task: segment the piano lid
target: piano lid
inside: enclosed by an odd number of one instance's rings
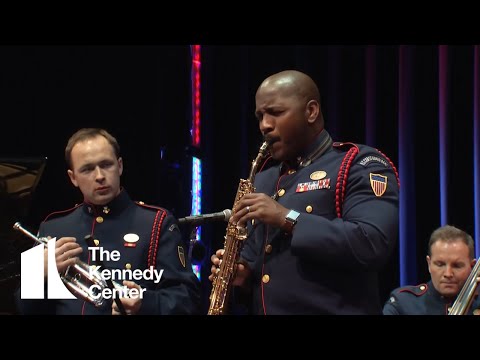
[[[17,215],[26,216],[30,204],[31,196],[35,190],[43,173],[47,159],[44,157],[38,157],[34,158],[0,158],[0,206],[5,208],[7,204],[9,207],[1,210],[14,211]]]
[[[16,269],[12,272],[16,273],[18,258],[22,245],[27,242],[18,240],[22,238],[12,227],[15,222],[25,220],[28,214],[33,194],[45,169],[47,158],[43,157],[20,157],[18,158],[0,158],[0,269],[2,273],[0,277],[0,284],[7,278],[12,275],[7,269]]]

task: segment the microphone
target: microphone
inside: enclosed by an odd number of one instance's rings
[[[179,218],[178,221],[179,225],[185,224],[189,224],[195,226],[210,222],[219,221],[223,221],[228,222],[233,212],[229,209],[226,209],[220,212],[208,214],[204,214],[189,216],[183,218]]]

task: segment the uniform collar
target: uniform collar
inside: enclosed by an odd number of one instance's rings
[[[128,207],[131,202],[131,200],[126,190],[122,188],[118,196],[109,203],[103,206],[99,205],[95,205],[85,202],[84,203],[85,206],[83,208],[86,213],[92,216],[98,216],[107,217],[115,215],[121,213],[124,209]]]
[[[306,148],[301,155],[297,157],[296,162],[296,166],[292,167],[288,164],[284,162],[281,167],[283,169],[296,169],[305,167],[309,165],[331,148],[333,141],[327,130],[323,129],[316,137],[314,141],[309,145]]]

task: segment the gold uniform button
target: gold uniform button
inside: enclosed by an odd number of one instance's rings
[[[425,290],[425,286],[423,284],[421,287],[420,285],[420,290],[423,290],[421,291]]]
[[[306,208],[306,212],[309,213],[311,213],[313,210],[312,206],[308,205]]]
[[[281,189],[280,191],[279,189],[278,196],[282,197],[280,196],[283,196],[285,193],[285,189]]]
[[[480,308],[478,308],[473,311],[473,315],[480,315]]]
[[[104,220],[103,217],[100,216],[96,218],[96,221],[99,223],[103,223]]]
[[[126,269],[131,269],[131,267],[132,267],[130,263],[127,263],[125,266]]]
[[[137,202],[141,205],[142,205],[146,204],[142,201]]]
[[[98,246],[100,242],[98,239],[95,239],[94,242],[96,246]]]
[[[271,253],[273,248],[272,245],[268,244],[265,248],[265,252],[268,254],[269,254]]]
[[[269,282],[270,278],[268,274],[264,274],[266,275],[263,275],[262,280],[262,282],[266,284],[267,283]]]
[[[288,170],[287,174],[288,172],[288,175],[292,174],[296,172],[294,169],[289,169],[291,170]]]

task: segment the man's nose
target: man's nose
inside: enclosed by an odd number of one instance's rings
[[[105,178],[104,177],[104,176],[103,172],[101,168],[97,166],[95,169],[95,177],[97,180]]]
[[[268,115],[264,115],[260,122],[259,126],[260,128],[261,133],[265,135],[266,134],[270,132],[274,129],[274,122]]]
[[[444,276],[449,277],[453,276],[453,274],[452,267],[450,266],[446,266],[444,274]]]

